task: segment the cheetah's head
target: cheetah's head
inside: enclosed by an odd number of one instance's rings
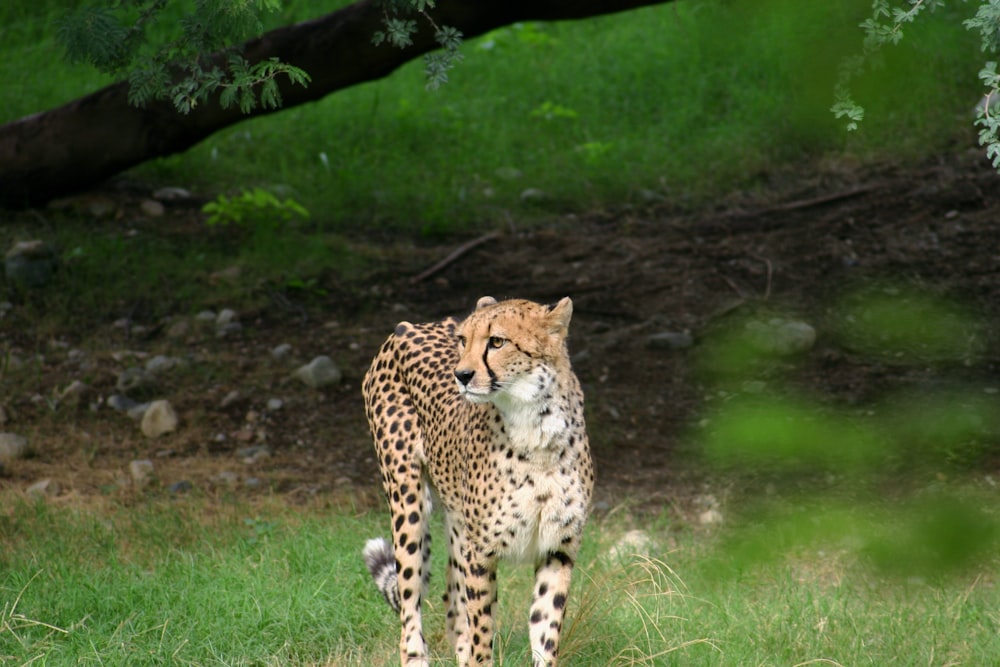
[[[477,303],[476,310],[456,329],[460,357],[455,373],[459,391],[469,400],[477,403],[513,400],[527,403],[542,399],[554,381],[560,368],[569,367],[566,339],[572,312],[572,302],[568,296],[553,305],[544,305],[525,300],[508,300],[499,303],[491,297],[482,297]]]

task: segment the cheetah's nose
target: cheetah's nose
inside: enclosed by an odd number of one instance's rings
[[[474,370],[463,369],[459,369],[454,372],[456,378],[463,386],[467,386],[475,374]]]

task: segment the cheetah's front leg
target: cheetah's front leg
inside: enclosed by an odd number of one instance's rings
[[[568,555],[562,552],[552,552],[536,567],[535,588],[534,597],[530,612],[530,626],[529,630],[534,667],[553,667],[557,666],[560,635],[572,573],[573,561]]]
[[[400,653],[402,667],[429,667],[428,652],[422,629],[422,603],[426,590],[430,572],[429,567],[430,537],[429,531],[430,497],[418,475],[414,474],[390,494],[393,519],[393,540],[397,579],[399,611],[401,623]]]
[[[494,612],[497,598],[497,564],[495,559],[482,560],[465,554],[465,583],[466,625],[464,634],[458,638],[457,655],[459,659],[459,667],[470,665],[477,667],[492,667],[493,661],[492,646],[495,630]],[[464,658],[469,655],[467,663]]]

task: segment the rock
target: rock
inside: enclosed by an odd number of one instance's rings
[[[77,405],[84,396],[89,390],[89,386],[79,380],[75,380],[60,392],[60,400],[69,405]]]
[[[223,485],[231,488],[236,486],[239,478],[236,473],[229,471],[220,471],[214,478],[215,481]]]
[[[808,351],[814,345],[816,338],[816,331],[812,326],[805,322],[780,318],[773,318],[767,322],[753,321],[747,323],[745,327],[748,334],[750,344],[761,353],[782,356],[788,356]]]
[[[668,201],[667,197],[660,193],[649,189],[640,189],[638,192],[639,197],[643,202],[652,203],[659,203]]]
[[[644,530],[631,530],[621,537],[609,551],[607,557],[612,560],[619,560],[626,559],[636,556],[647,556],[652,552],[655,547],[655,542]]]
[[[702,512],[698,515],[698,523],[704,526],[712,526],[721,524],[723,521],[723,516],[719,510],[712,508],[713,509],[708,509]]]
[[[214,311],[208,310],[203,310],[196,314],[195,319],[200,322],[216,322],[218,315]]]
[[[26,437],[12,433],[0,433],[0,461],[11,461],[23,458],[29,453],[29,444]]]
[[[117,390],[123,393],[138,391],[152,387],[155,383],[155,377],[145,369],[140,367],[129,367],[120,373],[116,383]]]
[[[160,399],[150,403],[142,418],[141,425],[142,432],[146,437],[153,438],[176,431],[178,424],[178,417],[174,409],[167,400]]]
[[[216,331],[216,336],[219,338],[229,337],[242,331],[242,326],[238,320],[237,313],[231,309],[224,309],[218,313],[215,321]]]
[[[168,186],[159,188],[152,193],[152,197],[157,200],[164,201],[178,201],[192,198],[191,192],[181,187],[172,187]]]
[[[169,371],[182,363],[180,359],[163,355],[158,355],[149,359],[145,365],[145,370],[154,375]]]
[[[253,463],[262,458],[268,458],[271,454],[270,448],[265,445],[255,445],[237,449],[235,453],[240,460],[245,463]]]
[[[242,394],[237,390],[232,390],[223,398],[220,404],[221,408],[225,409],[235,404],[242,399]]]
[[[129,463],[129,473],[132,480],[136,487],[142,488],[148,485],[154,478],[154,466],[152,461],[147,459],[134,460]]]
[[[106,399],[105,404],[112,409],[119,412],[127,412],[139,405],[139,403],[121,394],[114,394]]]
[[[688,332],[676,332],[668,331],[652,334],[647,337],[647,346],[653,349],[681,349],[691,347],[693,343],[693,338]]]
[[[140,204],[140,209],[143,214],[149,217],[162,217],[165,212],[165,207],[161,202],[154,199],[145,199]]]
[[[495,175],[499,178],[505,180],[513,180],[521,178],[523,174],[521,170],[511,167],[500,167],[495,170]]]
[[[189,492],[193,489],[193,484],[188,480],[180,480],[169,485],[168,490],[171,494],[181,494]]]
[[[47,244],[39,239],[17,243],[5,255],[5,274],[8,281],[13,284],[31,288],[40,288],[48,284],[57,266],[57,260],[54,250]]]
[[[96,219],[104,219],[113,217],[117,212],[118,207],[114,200],[108,197],[96,196],[87,198],[85,204],[87,212]]]
[[[327,356],[321,355],[313,359],[310,363],[300,367],[295,371],[294,376],[310,387],[314,388],[318,388],[339,383],[342,378],[342,373],[339,367]]]
[[[266,408],[270,411],[276,411],[281,409],[284,404],[282,400],[278,398],[272,398],[267,401]]]
[[[181,339],[186,337],[191,331],[191,326],[189,321],[185,319],[177,319],[170,324],[166,330],[166,336],[171,339]]]
[[[242,331],[242,326],[239,322],[233,321],[216,328],[216,334],[217,338],[223,338],[230,337]]]
[[[521,202],[532,204],[538,204],[543,203],[548,200],[548,195],[542,190],[538,188],[527,188],[521,192],[520,196]]]
[[[236,312],[231,309],[223,309],[217,316],[215,322],[217,327],[223,327],[231,323],[236,321],[238,317]]]
[[[241,278],[242,270],[239,265],[234,265],[214,272],[209,275],[209,281],[213,284],[218,284],[222,283],[232,285],[238,284]]]
[[[283,360],[289,355],[292,350],[292,346],[287,343],[282,343],[271,349],[270,354],[276,360]]]
[[[58,483],[50,479],[46,478],[32,484],[26,490],[26,494],[33,499],[39,500],[46,497],[55,496],[60,492],[60,487]]]
[[[134,421],[141,422],[151,404],[150,402],[136,403],[135,405],[127,410],[128,417]]]

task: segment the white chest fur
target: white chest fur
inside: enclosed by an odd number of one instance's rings
[[[531,475],[531,481],[509,491],[507,507],[500,511],[506,518],[506,525],[496,546],[499,556],[518,562],[536,562],[550,553],[561,550],[566,538],[579,532],[586,517],[586,510],[579,479],[573,475],[550,469],[544,472],[525,473]],[[516,479],[522,466],[515,466],[513,473]]]

